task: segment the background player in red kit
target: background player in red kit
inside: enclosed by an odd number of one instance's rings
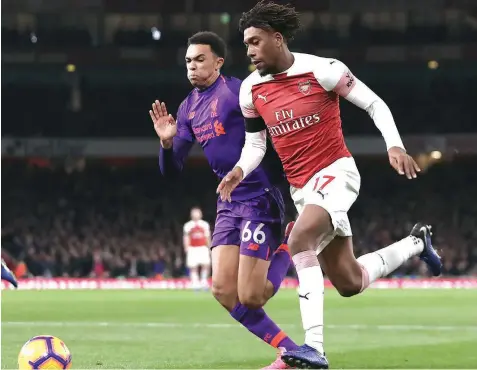
[[[191,209],[190,215],[191,220],[184,224],[183,231],[183,242],[186,255],[186,264],[190,273],[191,286],[195,289],[202,288],[206,289],[208,286],[208,279],[210,267],[210,253],[209,249],[211,242],[210,226],[208,222],[202,219],[202,212],[200,208],[196,207]],[[199,267],[200,269],[200,281],[199,278]]]
[[[390,163],[400,175],[406,175],[409,180],[415,178],[420,168],[406,152],[388,106],[341,62],[337,60],[290,52],[287,45],[299,27],[298,15],[293,8],[262,1],[241,17],[240,24],[248,54],[257,70],[247,77],[241,85],[240,104],[246,120],[246,139],[241,157],[236,166],[222,181],[218,188],[223,199],[230,199],[230,193],[260,162],[266,151],[267,130],[280,157],[291,188],[291,193],[299,215],[288,242],[299,279],[300,306],[306,343],[298,349],[288,351],[281,357],[288,365],[303,368],[329,368],[323,349],[323,303],[324,289],[322,268],[341,295],[347,297],[360,293],[378,278],[386,276],[410,258],[417,255],[428,264],[433,275],[440,275],[441,259],[432,247],[430,227],[420,223],[413,228],[410,236],[376,252],[367,254],[356,259],[353,252],[351,228],[347,213],[357,197],[360,189],[360,175],[353,159],[345,144],[342,132],[339,105],[339,96],[366,110],[382,134],[386,144]]]

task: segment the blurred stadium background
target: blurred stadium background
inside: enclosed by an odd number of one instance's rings
[[[181,233],[192,206],[200,205],[207,221],[214,225],[217,181],[198,147],[194,149],[182,177],[171,181],[160,176],[158,165],[159,144],[147,112],[155,99],[164,100],[173,112],[190,90],[185,71],[184,55],[188,36],[200,30],[214,30],[226,40],[230,50],[223,73],[243,78],[251,71],[237,26],[239,16],[257,1],[185,0],[3,0],[2,5],[2,256],[20,278],[139,278],[161,279],[186,277]],[[467,285],[476,287],[477,256],[477,2],[473,0],[291,0],[301,13],[304,27],[290,49],[340,59],[389,104],[408,150],[416,157],[424,173],[411,183],[397,176],[388,165],[383,139],[366,113],[345,102],[341,105],[344,133],[363,177],[362,191],[351,213],[357,255],[401,239],[419,219],[434,224],[435,242],[444,257],[446,278],[464,278]],[[84,335],[87,321],[132,321],[141,315],[140,321],[182,322],[184,327],[157,326],[177,344],[187,336],[188,351],[197,339],[184,329],[189,321],[215,322],[228,319],[210,296],[141,293],[137,291],[99,296],[92,293],[2,292],[3,339],[11,342],[1,350],[8,367],[15,367],[12,357],[28,336],[54,330],[82,356],[81,367],[256,367],[266,364],[271,352],[252,340],[253,347],[244,347],[232,358],[210,362],[210,353],[192,353],[190,362],[176,362],[173,351],[160,361],[136,362],[124,353],[117,362],[111,361],[121,346],[129,346],[137,356],[146,356],[152,349],[143,344],[154,338],[154,325],[104,326]],[[364,306],[374,304],[375,311],[366,311],[370,321],[386,309],[390,316],[380,324],[446,324],[451,335],[427,352],[422,343],[435,343],[438,329],[422,332],[401,330],[398,337],[376,343],[376,336],[386,336],[386,330],[364,328],[360,333],[373,344],[362,350],[358,333],[330,332],[330,339],[340,350],[330,349],[331,358],[343,367],[477,367],[476,355],[455,362],[451,354],[477,341],[476,291],[465,293],[385,293],[387,305],[379,306],[376,292],[345,305],[350,324],[363,322]],[[295,296],[286,291],[272,307],[285,322],[293,322],[292,334],[302,338]],[[424,277],[428,274],[416,260],[397,271],[393,277]],[[179,308],[185,301],[211,311],[185,320]],[[418,304],[413,320],[394,307],[400,301]],[[405,366],[401,362],[403,354],[394,348],[422,344]],[[342,323],[332,293],[327,315]],[[86,324],[66,326],[36,325],[59,320]],[[375,358],[372,351],[388,342],[390,350]],[[461,308],[461,318],[449,314],[454,300]],[[106,352],[93,351],[91,345],[97,339]],[[370,356],[343,357],[351,349]],[[431,311],[441,299],[447,300],[443,310]],[[166,303],[167,313],[156,307],[156,298]],[[84,359],[97,352],[99,360],[85,363]],[[134,302],[135,318],[123,302]],[[289,203],[288,219],[295,217],[293,205]],[[201,334],[213,337],[212,326]],[[128,336],[117,342],[127,326]],[[243,344],[232,341],[229,345],[236,349]],[[251,352],[258,355],[246,363]]]
[[[24,276],[184,276],[181,230],[191,206],[200,204],[209,223],[214,224],[216,182],[199,147],[194,152],[182,179],[171,181],[161,178],[157,166],[158,143],[147,111],[156,98],[166,101],[173,112],[190,90],[185,71],[184,56],[187,38],[195,31],[209,29],[225,37],[230,49],[224,73],[244,78],[249,72],[249,66],[236,25],[241,12],[253,6],[254,0],[228,3],[222,1],[182,0],[171,1],[45,0],[41,1],[2,1],[2,197],[2,250],[10,264],[26,263],[16,271]],[[293,2],[301,12],[304,29],[295,40],[291,49],[341,59],[389,104],[409,151],[418,157],[426,172],[418,181],[408,182],[396,177],[387,165],[383,142],[368,115],[346,102],[342,104],[343,125],[348,143],[359,164],[363,179],[362,194],[351,212],[358,254],[404,236],[415,221],[422,219],[435,225],[437,245],[444,251],[447,275],[475,274],[477,257],[477,114],[474,106],[477,99],[477,2],[442,0],[403,1],[299,1]],[[424,274],[413,263],[399,274]],[[289,218],[294,216],[293,206],[289,206]]]

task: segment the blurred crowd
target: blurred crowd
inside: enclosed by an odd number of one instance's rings
[[[179,179],[170,182],[161,176],[156,161],[143,160],[131,166],[121,167],[89,162],[82,168],[66,172],[62,166],[41,168],[23,163],[2,162],[2,255],[20,276],[119,277],[177,277],[187,275],[182,244],[182,226],[188,219],[190,207],[198,205],[203,209],[205,219],[213,225],[215,217],[216,189],[217,180],[208,167],[198,164],[189,166]],[[353,230],[356,256],[376,250],[406,236],[415,222],[422,221],[434,224],[434,243],[445,258],[445,276],[477,275],[477,172],[469,169],[475,166],[475,158],[462,158],[452,162],[437,164],[430,168],[417,180],[408,181],[396,175],[385,160],[365,159],[357,158],[362,177],[361,193],[350,214]],[[423,265],[415,258],[396,272],[395,276],[427,275]],[[287,221],[296,217],[293,206],[288,198]],[[294,274],[293,267],[289,273]]]
[[[305,48],[319,40],[319,47],[380,46],[437,44],[448,43],[472,43],[477,35],[477,28],[465,11],[449,11],[432,15],[415,12],[380,12],[360,14],[346,13],[337,14],[307,12],[300,8],[304,30],[298,34],[294,42],[295,48]],[[190,31],[184,29],[184,21],[180,20],[185,14],[179,14],[166,16],[152,13],[150,17],[143,17],[132,14],[129,21],[126,17],[116,21],[117,15],[112,13],[110,21],[99,18],[94,21],[103,24],[104,29],[108,30],[108,36],[99,33],[96,27],[88,28],[87,23],[65,26],[59,17],[55,23],[54,18],[46,19],[39,17],[28,27],[15,27],[14,24],[2,26],[2,44],[6,49],[27,50],[34,50],[38,48],[55,48],[68,49],[103,45],[133,48],[164,48],[182,46],[190,35]],[[228,41],[232,47],[243,46],[243,37],[238,31],[238,19],[242,13],[229,14],[225,12],[211,15],[220,17],[221,28],[224,33],[230,35]],[[198,28],[210,28],[212,23],[208,14],[201,14]],[[198,13],[186,20],[191,24],[197,24]]]
[[[180,103],[191,90],[184,70],[180,70],[177,82],[173,83],[164,82],[157,85],[122,86],[97,86],[84,81],[76,91],[67,86],[7,85],[2,91],[3,115],[2,136],[51,137],[151,137],[154,133],[148,112],[152,103],[156,99],[166,102],[169,111],[174,115]],[[351,69],[389,105],[401,132],[406,134],[423,133],[475,132],[475,121],[476,113],[472,106],[477,99],[477,90],[468,87],[477,85],[477,74],[469,75],[461,79],[454,79],[453,75],[438,71],[428,71],[426,66],[422,66],[422,72],[415,71],[416,76],[410,75],[410,71],[403,68],[404,76],[391,73],[385,78],[381,78],[377,67],[370,75],[351,65]],[[376,135],[377,131],[366,112],[359,109],[350,103],[343,101],[341,107],[344,135]],[[24,101],[29,101],[29,109],[24,109]],[[78,109],[72,109],[76,101]],[[387,71],[392,72],[392,68],[388,67]]]

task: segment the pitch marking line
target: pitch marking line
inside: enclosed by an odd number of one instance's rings
[[[49,321],[41,322],[2,322],[2,326],[33,326],[56,327],[127,327],[150,328],[200,328],[223,329],[240,328],[242,325],[231,323],[180,323],[158,322],[133,323],[115,322],[53,322]],[[341,325],[327,324],[324,328],[332,329],[355,330],[380,330],[403,331],[477,331],[477,326],[445,326],[423,325],[367,325],[359,324]],[[294,324],[277,324],[281,327],[296,328],[302,327]]]

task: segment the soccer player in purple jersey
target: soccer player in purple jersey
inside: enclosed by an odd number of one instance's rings
[[[269,157],[240,184],[231,195],[231,202],[217,200],[217,215],[212,240],[212,291],[214,296],[230,313],[232,317],[265,342],[278,349],[278,353],[298,347],[268,316],[262,307],[277,291],[291,263],[286,240],[292,225],[287,226],[284,243],[280,244],[284,213],[284,202],[277,185],[284,179],[282,169],[274,151],[268,150]],[[160,157],[160,169],[165,176],[172,176],[182,170],[185,159],[195,140],[201,145],[210,165],[217,176],[222,179],[233,167],[240,157],[245,140],[245,126],[239,103],[240,80],[222,75],[220,71],[226,55],[225,42],[213,32],[200,32],[189,38],[186,58],[188,79],[194,88],[179,107],[176,119],[168,112],[165,103],[156,100],[150,113],[157,134],[161,140]],[[278,369],[288,368],[279,357],[269,368]],[[272,171],[273,163],[279,165],[278,170]]]

